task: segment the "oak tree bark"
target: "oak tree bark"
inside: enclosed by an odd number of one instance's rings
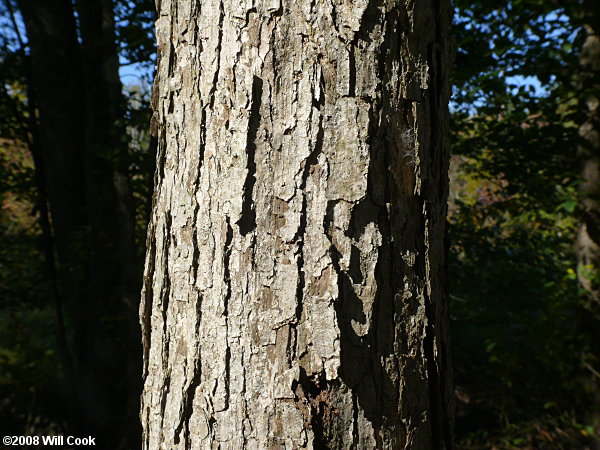
[[[141,311],[145,382],[141,412],[145,449],[206,448],[451,448],[451,425],[445,236],[448,154],[449,43],[450,3],[445,0],[394,1],[360,0],[301,1],[159,0],[157,28],[159,55],[155,85],[153,126],[159,141],[153,210],[149,230]]]

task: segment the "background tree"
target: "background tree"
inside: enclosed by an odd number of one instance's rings
[[[9,85],[4,84],[6,102],[13,102],[21,130],[15,137],[28,144],[34,158],[40,216],[48,273],[53,290],[57,328],[57,338],[69,401],[68,425],[81,433],[91,433],[106,447],[139,447],[138,397],[140,392],[141,352],[137,313],[141,265],[140,250],[135,247],[135,220],[134,205],[129,186],[131,161],[125,121],[127,108],[119,75],[119,41],[116,33],[112,1],[83,1],[74,5],[68,1],[22,0],[17,11],[10,2],[4,2],[18,44],[13,60],[21,63],[22,77],[19,81],[25,86],[24,111],[19,111],[20,104]],[[120,29],[120,42],[125,42],[134,33]],[[25,26],[27,36],[21,35],[21,18]],[[143,47],[136,52],[143,55]]]
[[[575,79],[579,94],[578,98],[581,111],[588,113],[584,121],[580,122],[579,133],[581,139],[578,150],[578,154],[581,166],[581,182],[579,186],[580,206],[582,219],[577,242],[578,266],[578,279],[585,292],[586,308],[590,314],[585,321],[585,331],[590,335],[590,341],[596,344],[590,347],[589,357],[583,363],[592,372],[588,385],[597,406],[600,401],[600,351],[597,344],[600,341],[600,330],[598,326],[600,322],[600,124],[598,115],[600,111],[598,103],[600,98],[600,6],[595,2],[586,1],[576,18],[582,25],[583,40],[579,57],[581,71]],[[600,406],[592,409],[591,420],[600,429]]]
[[[458,3],[455,27],[459,42],[455,80],[453,187],[451,211],[451,285],[454,326],[453,339],[459,403],[457,418],[458,442],[468,446],[540,447],[552,444],[558,448],[592,445],[595,429],[589,413],[595,406],[588,390],[593,349],[596,344],[576,281],[577,253],[574,243],[582,215],[578,205],[578,187],[582,185],[576,148],[581,144],[578,128],[587,118],[579,100],[586,95],[579,81],[579,50],[584,40],[582,12],[594,9],[579,2],[526,1]]]
[[[450,448],[452,444],[444,253],[448,155],[447,122],[450,2],[417,2],[409,8],[402,2],[259,2],[254,8],[234,1],[179,2],[164,0],[159,5],[157,28],[159,58],[154,92],[155,116],[159,143],[154,205],[150,227],[141,312],[145,353],[142,410],[145,449],[223,446],[239,448],[302,447],[313,448]]]
[[[135,402],[127,409],[127,391],[134,397],[136,388],[127,385],[136,379],[128,375],[128,366],[135,365],[135,326],[119,324],[126,306],[135,311],[137,282],[133,245],[131,204],[127,185],[126,164],[127,149],[124,129],[117,124],[121,116],[122,100],[112,17],[112,2],[78,2],[78,24],[70,1],[51,2],[27,0],[19,3],[27,31],[32,73],[31,86],[39,112],[40,145],[57,254],[60,271],[59,283],[73,324],[72,353],[73,406],[79,429],[90,431],[101,439],[108,439],[112,432],[128,421],[128,427],[135,426]],[[123,349],[118,339],[119,335],[131,342]],[[115,412],[129,410],[129,421]],[[81,41],[76,34],[78,25]]]

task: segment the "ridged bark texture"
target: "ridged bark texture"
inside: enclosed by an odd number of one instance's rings
[[[141,316],[145,353],[142,413],[145,449],[398,448],[429,449],[451,447],[450,398],[445,261],[445,228],[448,154],[447,123],[450,3],[445,0],[394,1],[160,0],[157,27],[159,58],[154,94],[154,127],[159,143],[153,210],[149,233]]]

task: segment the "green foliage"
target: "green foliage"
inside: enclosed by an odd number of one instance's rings
[[[32,181],[33,164],[27,150],[13,142],[5,141],[0,144],[0,170],[2,174],[0,188],[0,395],[3,401],[0,405],[0,427],[6,434],[13,433],[37,417],[61,416],[56,411],[56,405],[60,410],[59,393],[60,371],[56,370],[59,365],[55,349],[53,319],[48,297],[49,288],[39,245],[40,233],[37,223],[32,200],[35,194]],[[44,424],[36,424],[37,430]]]
[[[136,234],[137,246],[141,251],[145,251],[146,226],[152,194],[155,157],[156,148],[150,135],[149,126],[152,114],[150,103],[150,85],[142,80],[142,84],[128,85],[125,90],[127,97],[126,121],[130,141],[129,166],[130,186],[133,194],[134,208],[136,219]]]
[[[153,66],[155,59],[156,51],[155,47],[154,24],[156,17],[154,0],[119,0],[115,2],[115,21],[117,37],[117,43],[120,49],[120,53],[125,65],[138,64],[147,69]]]
[[[465,183],[451,219],[453,245],[450,260],[453,300],[452,310],[454,351],[458,385],[476,394],[488,396],[489,406],[499,423],[530,418],[545,413],[543,406],[549,399],[564,406],[572,403],[582,342],[577,333],[577,285],[571,274],[574,268],[573,242],[577,221],[570,215],[549,205],[523,205],[525,195],[510,195],[510,182],[505,179],[474,178],[467,161],[464,172],[457,181]]]
[[[595,430],[580,425],[590,404],[581,381],[587,376],[581,362],[590,343],[581,332],[581,303],[576,280],[575,236],[580,222],[577,191],[579,177],[576,150],[579,140],[577,125],[582,122],[585,113],[578,106],[574,70],[577,66],[577,50],[582,43],[576,4],[560,10],[555,2],[536,0],[489,1],[467,2],[458,0],[455,31],[458,42],[452,122],[454,141],[453,174],[450,213],[451,249],[450,253],[451,305],[455,373],[459,404],[457,423],[458,443],[466,448],[574,448],[593,441]]]
[[[553,414],[545,414],[533,420],[523,422],[517,425],[508,424],[499,436],[494,430],[481,429],[464,439],[455,447],[459,450],[486,450],[491,448],[501,450],[532,449],[558,450],[595,448],[594,436],[597,431],[591,427],[582,425],[573,420],[568,414],[557,415]]]

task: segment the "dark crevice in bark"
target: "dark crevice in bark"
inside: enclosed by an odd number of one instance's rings
[[[352,398],[353,425],[352,434],[352,442],[353,448],[358,448],[359,440],[360,442],[359,435],[358,419],[359,417],[359,408],[357,399],[356,395],[353,391],[351,394]]]
[[[304,234],[306,230],[306,222],[307,220],[306,215],[307,201],[305,193],[303,196],[299,227],[294,240],[297,242],[297,262],[298,276],[296,290],[296,310],[295,308],[296,325],[300,323],[303,310],[304,297],[305,279],[305,274],[303,269],[304,265]]]
[[[191,267],[192,273],[192,279],[195,286],[196,284],[199,266],[200,248],[199,249],[198,239],[197,232],[198,234],[197,222],[196,217],[197,219],[199,208],[199,204],[196,202],[194,209],[192,221],[193,226],[192,237],[192,250],[193,254]],[[198,184],[195,185],[198,186]]]
[[[305,415],[305,421],[313,432],[314,438],[314,448],[319,449],[324,449],[331,448],[331,438],[332,420],[334,419],[335,411],[331,394],[338,387],[335,382],[326,380],[324,372],[309,377],[304,369],[300,367],[300,374],[299,379],[294,381],[292,385],[292,389],[295,394],[295,402],[299,407],[300,411]]]
[[[167,397],[170,391],[171,383],[171,374],[169,370],[166,375],[163,382],[161,390],[160,409],[160,428],[163,429],[164,418],[166,409]]]
[[[290,333],[289,337],[290,341],[289,346],[289,356],[288,367],[292,367],[294,361],[299,360],[300,356],[298,353],[298,335],[297,324],[290,324]],[[299,314],[301,314],[302,309],[297,306],[295,312],[297,322],[300,320]]]
[[[169,94],[168,106],[167,111],[168,114],[172,114],[174,111],[174,95],[175,95],[173,91],[172,90]]]
[[[355,44],[361,39],[367,43],[373,42],[371,36],[377,25],[381,23],[382,15],[384,4],[383,0],[369,0],[368,4],[363,15],[359,29],[354,35],[353,43]]]
[[[169,45],[168,64],[168,76],[171,77],[174,75],[174,71],[176,56],[174,44],[171,41]]]
[[[348,274],[354,284],[358,284],[362,283],[364,278],[362,272],[361,268],[360,255],[360,250],[352,243],[351,247],[349,267]]]
[[[193,375],[187,388],[183,394],[182,403],[182,409],[179,423],[175,430],[174,441],[175,444],[179,444],[181,432],[185,426],[184,437],[186,444],[185,449],[191,449],[192,447],[191,443],[192,439],[189,428],[189,422],[193,412],[193,404],[197,387],[200,385],[201,379],[201,367],[200,358],[195,359],[193,369]]]
[[[229,407],[230,401],[230,377],[231,355],[231,349],[229,344],[226,349],[225,356],[225,370],[224,379],[225,387],[224,385],[225,392],[224,407],[222,411],[226,411]]]
[[[203,296],[199,294],[196,300],[196,320],[194,333],[198,340],[200,339],[200,328],[202,321],[202,306]],[[199,358],[198,363],[198,370],[201,370],[201,361]],[[200,351],[198,345],[198,352]]]
[[[331,0],[331,18],[332,24],[336,32],[339,39],[343,39],[339,32],[339,29],[337,23],[337,13],[336,4],[335,0]]]
[[[156,159],[156,167],[155,171],[154,184],[155,188],[153,197],[156,197],[158,194],[158,186],[160,186],[161,180],[165,180],[165,174],[164,170],[166,159],[166,127],[161,124],[160,129],[160,134],[158,140],[157,152]]]
[[[142,436],[144,444],[143,448],[145,449],[149,449],[149,446],[150,434],[147,429],[143,426],[143,436]],[[141,414],[140,417],[142,420],[142,422],[149,423],[150,419],[150,407],[146,407],[145,410],[145,419]]]
[[[198,162],[197,177],[195,183],[196,188],[199,187],[202,170],[201,171],[204,161],[205,150],[206,142],[206,122],[207,116],[205,107],[201,108],[200,127],[200,131],[199,144],[198,155],[199,153]]]
[[[170,300],[170,292],[171,288],[170,283],[170,279],[168,263],[169,259],[169,251],[171,242],[172,224],[172,217],[170,212],[165,212],[165,222],[164,231],[165,239],[162,254],[164,259],[163,278],[163,284],[160,295],[159,293],[161,302],[160,309],[162,316],[163,323],[162,338],[162,342],[163,346],[162,351],[162,356],[163,364],[167,367],[169,356],[169,343],[167,330],[169,302]]]
[[[228,339],[229,320],[228,315],[228,309],[232,291],[230,267],[230,260],[232,249],[233,233],[233,229],[230,224],[228,216],[226,219],[226,227],[227,227],[223,261],[224,268],[223,266],[224,281],[226,285],[226,291],[223,302],[223,315],[225,318],[227,331],[225,339]],[[228,344],[227,346],[225,356],[225,373],[224,377],[225,399],[225,404],[223,410],[227,410],[229,408],[230,396],[230,370],[231,350]]]
[[[256,7],[250,7],[246,12],[245,16],[245,20],[244,27],[242,28],[247,28],[250,21],[250,16],[253,14],[258,14],[258,11]]]
[[[312,106],[320,112],[325,103],[325,98],[326,84],[322,68],[320,72],[319,83],[319,97],[320,98],[316,99],[313,94]]]
[[[227,216],[226,221],[226,225],[227,229],[224,247],[223,264],[223,274],[224,280],[226,287],[226,292],[223,301],[223,314],[226,318],[228,315],[228,308],[232,290],[231,286],[230,263],[230,259],[232,250],[233,230],[230,224],[229,218]]]
[[[355,47],[352,42],[349,46],[349,88],[348,97],[356,97],[356,70],[355,51]]]
[[[217,47],[216,45],[217,52],[217,56],[216,67],[209,96],[210,100],[210,108],[212,111],[214,104],[215,94],[217,87],[220,70],[221,56],[221,51],[223,32],[223,22],[225,14],[222,0],[219,4],[219,8],[220,14],[219,19],[218,30]],[[203,108],[203,114],[205,119],[206,115],[205,110]],[[203,119],[202,126],[205,127],[205,122]]]
[[[294,325],[289,325],[288,330],[286,348],[287,364],[288,368],[291,368],[293,364],[296,348],[296,330]]]
[[[148,264],[148,272],[143,281],[144,285],[143,292],[144,296],[143,301],[143,309],[141,319],[141,324],[143,351],[143,379],[147,378],[148,372],[149,355],[150,347],[151,321],[151,314],[152,310],[154,293],[153,288],[153,281],[155,268],[156,248],[156,243],[154,231],[154,224],[150,224],[147,242],[148,248],[147,258]]]
[[[209,432],[211,435],[214,435],[215,426],[217,422],[216,418],[212,415],[208,418],[208,422]],[[219,446],[216,448],[219,450],[222,448]]]
[[[243,194],[241,218],[237,222],[242,236],[245,236],[256,228],[256,215],[255,206],[253,200],[253,191],[256,180],[256,166],[255,155],[257,146],[256,141],[261,119],[260,112],[262,100],[263,86],[263,81],[260,77],[254,76],[253,80],[251,98],[251,108],[248,127],[246,150],[247,156],[247,173],[243,188]]]

